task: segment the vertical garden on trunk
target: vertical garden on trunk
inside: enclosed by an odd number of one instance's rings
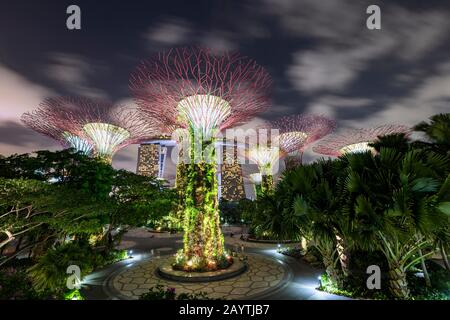
[[[160,53],[143,62],[131,76],[130,86],[140,111],[150,119],[159,123],[168,133],[181,128],[189,131],[190,139],[189,162],[184,164],[186,172],[184,208],[180,207],[184,214],[183,220],[185,233],[183,249],[177,256],[176,267],[184,270],[193,271],[215,270],[228,266],[220,226],[220,215],[218,207],[216,174],[215,141],[218,134],[223,130],[245,122],[269,106],[268,93],[271,83],[268,73],[253,61],[236,53],[217,54],[208,49],[192,48],[179,48]]]

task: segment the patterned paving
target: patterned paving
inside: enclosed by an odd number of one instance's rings
[[[150,288],[160,284],[166,287],[170,287],[175,288],[177,293],[183,293],[206,292],[210,298],[238,299],[251,298],[273,290],[285,283],[285,279],[289,271],[281,264],[276,260],[256,254],[248,254],[249,269],[243,274],[234,278],[220,281],[199,283],[184,283],[171,281],[163,279],[156,275],[155,269],[170,257],[155,258],[127,267],[109,279],[108,284],[110,294],[117,298],[128,299],[136,299],[142,294],[147,292]]]

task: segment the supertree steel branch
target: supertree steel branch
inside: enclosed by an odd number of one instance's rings
[[[132,75],[130,81],[130,87],[135,97],[136,102],[142,111],[166,126],[169,130],[175,127],[188,128],[193,122],[197,129],[208,135],[213,130],[221,130],[246,121],[269,106],[269,96],[271,84],[270,75],[253,61],[236,53],[227,53],[218,55],[207,49],[195,48],[178,48],[161,53],[142,63]]]
[[[64,108],[60,108],[55,99],[45,99],[35,111],[24,113],[21,118],[22,122],[33,130],[56,140],[59,141],[64,148],[72,148],[87,155],[91,155],[94,150],[93,142],[88,137],[83,130],[78,130],[72,121],[70,121],[70,115]]]
[[[193,48],[178,48],[161,53],[142,63],[132,75],[130,81],[130,88],[134,95],[136,103],[142,112],[162,125],[167,132],[175,128],[188,128],[190,147],[188,151],[183,149],[183,153],[189,152],[190,160],[187,170],[187,178],[185,194],[183,250],[177,255],[175,268],[191,271],[198,271],[203,268],[212,270],[226,267],[231,258],[225,253],[223,236],[220,227],[217,193],[216,163],[214,141],[216,134],[225,129],[244,122],[269,106],[268,92],[272,81],[267,72],[253,61],[234,53],[216,54],[207,49]],[[202,155],[198,157],[198,149]]]
[[[116,107],[109,102],[78,97],[62,97],[60,98],[50,98],[45,100],[37,111],[38,113],[43,115],[53,123],[60,123],[64,128],[63,136],[70,141],[77,137],[85,137],[93,144],[95,155],[107,161],[111,161],[114,154],[122,148],[130,144],[136,143],[153,136],[157,134],[157,124],[143,120],[138,111],[128,110],[123,106]]]
[[[300,163],[301,163],[302,154],[307,147],[316,141],[331,133],[336,127],[336,122],[322,115],[299,115],[286,116],[274,121],[271,126],[278,129],[280,134],[279,141],[280,148],[287,154],[291,154],[290,158],[294,157],[298,158]]]
[[[369,143],[376,141],[378,137],[396,133],[410,133],[411,129],[406,126],[400,125],[383,125],[371,128],[351,129],[339,134],[335,134],[326,138],[313,147],[313,151],[320,154],[337,157],[347,153],[351,153],[371,151],[374,152],[373,148],[369,146]]]

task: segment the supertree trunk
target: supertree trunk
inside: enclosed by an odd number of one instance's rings
[[[261,189],[261,193],[264,194],[268,194],[273,191],[273,176],[271,175],[262,175]]]
[[[186,193],[184,215],[184,249],[183,254],[189,268],[194,269],[202,269],[202,266],[208,266],[209,269],[217,268],[219,262],[224,256],[224,241],[220,226],[220,219],[217,195],[218,185],[216,177],[216,164],[214,160],[214,150],[208,162],[203,158],[196,164],[193,160],[188,166],[188,172],[186,184]],[[194,149],[193,143],[191,144],[192,150]]]
[[[258,199],[261,195],[262,193],[261,188],[261,184],[255,184],[254,186],[255,194],[255,198]]]

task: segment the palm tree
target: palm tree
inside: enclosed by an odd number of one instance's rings
[[[448,194],[448,187],[442,183],[442,176],[438,177],[439,168],[446,167],[446,159],[440,155],[420,150],[411,150],[404,154],[392,148],[381,148],[379,155],[374,156],[369,153],[348,155],[343,158],[347,165],[345,188],[347,195],[347,204],[343,207],[352,218],[352,238],[361,248],[374,250],[379,248],[386,256],[389,266],[389,288],[394,297],[405,299],[409,297],[409,291],[406,280],[406,270],[432,253],[422,254],[422,249],[431,247],[432,241],[439,226],[449,224],[446,215],[439,207],[443,199],[437,194]]]
[[[325,267],[327,275],[332,282],[339,287],[342,287],[344,283],[344,275],[341,268],[339,268],[339,257],[334,229],[330,225],[330,221],[313,207],[312,207],[301,197],[297,197],[294,202],[294,215],[289,215],[297,219],[297,223],[299,228],[297,232],[313,243],[314,247],[318,250],[322,257],[322,261]]]
[[[289,231],[301,235],[312,242],[322,255],[324,264],[330,279],[342,288],[345,278],[349,273],[349,247],[346,234],[346,218],[340,214],[340,183],[339,171],[341,173],[340,162],[323,160],[313,164],[302,166],[288,173],[277,190],[279,195],[289,195],[284,207],[289,209],[284,211],[284,218],[285,232]],[[336,263],[341,264],[339,268]]]
[[[270,193],[264,193],[255,201],[256,207],[255,206],[256,215],[253,222],[253,230],[256,236],[260,238],[275,240],[286,240],[283,236],[284,225],[282,213],[281,203],[274,194]]]
[[[449,156],[450,158],[450,113],[446,114],[438,114],[430,117],[430,123],[422,122],[415,126],[414,129],[417,131],[421,131],[425,133],[432,142],[423,142],[420,144],[424,145],[438,153]]]
[[[435,247],[439,248],[440,253],[444,263],[446,269],[450,272],[450,265],[447,256],[447,251],[450,247],[450,234],[448,231],[448,224],[443,224],[435,233]],[[450,192],[447,190],[450,190],[450,175],[448,175],[447,178],[443,184],[440,191],[437,196],[441,203],[439,209],[443,212],[449,216],[450,214]]]
[[[377,152],[380,152],[382,148],[394,148],[398,151],[402,153],[406,152],[410,149],[409,145],[409,141],[410,142],[406,133],[393,133],[395,134],[391,134],[383,136],[379,136],[377,140],[369,144],[369,146],[373,147]]]

